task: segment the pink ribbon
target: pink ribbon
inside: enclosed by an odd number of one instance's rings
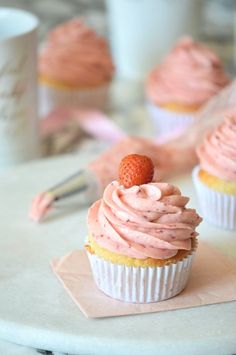
[[[54,110],[40,122],[40,128],[41,136],[44,137],[57,132],[63,129],[67,125],[70,120],[76,121],[83,130],[90,135],[95,138],[107,141],[113,143],[117,142],[127,136],[124,131],[117,126],[106,114],[98,110],[92,109],[87,109],[83,108],[79,109],[62,107],[63,108],[57,108]]]

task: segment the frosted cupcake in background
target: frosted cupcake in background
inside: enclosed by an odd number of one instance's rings
[[[180,134],[193,121],[195,113],[212,97],[230,82],[229,78],[224,71],[222,63],[216,54],[204,45],[195,41],[189,37],[184,37],[178,41],[170,53],[164,60],[162,64],[152,70],[148,76],[146,83],[146,94],[148,102],[148,110],[156,128],[158,138],[168,139],[171,136]]]
[[[145,156],[132,154],[125,157],[121,162],[119,170],[119,181],[114,181],[107,186],[101,199],[94,203],[88,211],[88,222],[89,236],[86,248],[95,281],[98,287],[106,294],[116,299],[129,302],[140,303],[156,302],[173,297],[182,291],[186,285],[197,246],[197,234],[195,230],[201,220],[195,210],[185,207],[190,198],[182,196],[180,190],[172,184],[152,182],[154,168],[151,159]]]
[[[39,99],[40,115],[47,115],[54,107],[61,106],[80,106],[104,109],[108,103],[108,97],[109,85],[112,79],[114,68],[112,60],[106,40],[87,27],[80,19],[74,19],[56,27],[50,32],[42,49],[39,56]]]
[[[216,226],[228,229],[236,229],[236,113],[225,118],[224,122],[217,127],[213,132],[207,135],[202,145],[198,148],[197,153],[201,164],[195,168],[193,172],[193,177],[199,200],[199,202],[204,218],[212,224]]]

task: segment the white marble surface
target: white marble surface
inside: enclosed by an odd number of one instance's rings
[[[37,355],[37,353],[35,349],[33,348],[27,347],[20,345],[12,343],[7,342],[2,340],[0,340],[0,354],[9,355]]]
[[[58,180],[65,172],[69,174],[92,158],[96,152],[92,152],[88,155],[74,155],[37,162],[12,169],[0,176],[0,194],[4,204],[0,210],[0,247],[1,251],[0,268],[0,338],[27,346],[72,354],[104,355],[109,354],[157,354],[176,354],[209,354],[220,355],[236,353],[236,302],[207,306],[191,309],[143,315],[94,320],[85,318],[65,292],[49,268],[49,262],[52,257],[61,256],[75,248],[81,248],[87,231],[85,222],[86,209],[79,210],[76,206],[63,216],[56,214],[40,225],[36,225],[28,220],[27,213],[30,201],[36,192]],[[236,257],[236,241],[235,234],[214,228],[204,223],[200,228],[200,238],[210,241],[227,254]],[[182,189],[183,193],[192,197],[191,206],[197,206],[196,197],[192,187],[190,176],[182,176],[174,180]]]

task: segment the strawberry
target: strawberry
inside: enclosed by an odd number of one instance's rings
[[[135,154],[131,154],[124,157],[121,161],[119,168],[119,180],[120,184],[127,188],[128,188],[134,185],[138,185],[145,184],[151,182],[154,174],[154,166],[152,160],[148,157],[143,155]]]

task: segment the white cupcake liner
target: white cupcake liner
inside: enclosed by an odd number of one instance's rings
[[[107,84],[100,87],[92,88],[82,90],[67,90],[58,88],[53,88],[45,84],[40,83],[38,96],[39,96],[39,114],[40,118],[42,118],[49,114],[51,111],[57,107],[69,107],[80,107],[95,108],[103,110],[107,108],[109,101],[109,92],[110,84]]]
[[[131,267],[124,265],[115,264],[105,260],[91,253],[87,252],[95,282],[99,289],[112,298],[127,302],[138,303],[147,303],[156,302],[168,299],[180,293],[185,287],[188,280],[194,255],[197,247],[197,245],[188,256],[181,260],[175,263],[161,267]]]
[[[192,123],[194,118],[194,114],[177,113],[164,109],[152,104],[152,103],[148,102],[147,107],[150,117],[154,125],[156,137],[160,139],[167,140],[179,135],[185,131],[188,126]]]
[[[200,208],[203,216],[205,220],[214,225],[223,228],[232,230],[236,229],[236,196],[216,191],[217,190],[212,189],[206,185],[200,180],[199,175],[200,167],[198,166],[193,169],[193,179],[195,187],[197,192]]]

